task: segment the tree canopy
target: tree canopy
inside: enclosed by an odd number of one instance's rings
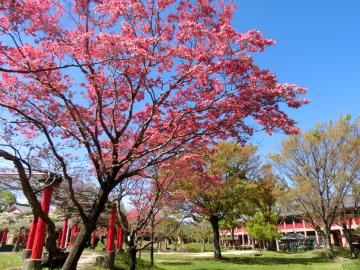
[[[302,214],[317,229],[320,234],[324,234],[326,243],[329,250],[329,256],[334,256],[330,239],[330,229],[332,225],[339,216],[344,200],[347,196],[352,194],[352,189],[359,184],[360,174],[360,152],[359,119],[352,121],[350,116],[341,117],[338,121],[315,125],[317,126],[301,135],[291,137],[283,142],[280,154],[272,156],[275,165],[283,177],[283,182],[287,188],[288,208],[292,208],[298,214]]]
[[[100,214],[104,208],[110,193],[120,182],[143,173],[149,167],[162,163],[182,153],[231,137],[244,141],[258,129],[263,129],[269,133],[280,130],[288,134],[299,132],[294,123],[282,110],[282,106],[297,108],[308,102],[300,96],[306,91],[297,85],[279,83],[275,75],[268,70],[259,68],[254,62],[253,56],[275,42],[265,38],[256,29],[240,34],[231,24],[235,8],[232,2],[221,1],[129,0],[124,1],[110,0],[57,1],[53,0],[2,0],[0,4],[0,106],[4,111],[2,125],[4,129],[15,131],[16,138],[21,141],[32,139],[38,156],[51,155],[57,162],[57,171],[67,183],[71,199],[84,225],[63,269],[74,269]],[[97,180],[97,190],[92,209],[84,209],[75,195],[72,164],[79,161],[86,167],[89,175],[88,180]]]
[[[12,192],[5,190],[0,190],[0,213],[3,212],[10,203],[15,203],[16,201],[16,197]]]

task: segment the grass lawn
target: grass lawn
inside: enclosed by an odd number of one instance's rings
[[[156,267],[152,268],[149,267],[149,253],[144,251],[136,269],[143,270],[234,270],[318,270],[360,270],[360,260],[350,260],[346,258],[340,257],[340,255],[347,256],[343,253],[338,253],[338,257],[335,261],[331,261],[326,258],[324,251],[320,250],[310,252],[293,254],[288,254],[272,252],[262,252],[263,256],[255,257],[251,254],[231,255],[226,255],[224,259],[219,261],[214,260],[210,257],[201,257],[184,253],[165,253],[155,254],[155,261]],[[20,258],[20,253],[2,252],[0,255],[0,270],[12,268],[17,268],[21,265]],[[118,254],[116,258],[116,270],[127,270],[127,258],[126,254]],[[93,266],[86,269],[90,270],[97,270],[101,268]]]
[[[16,252],[1,252],[0,255],[0,270],[11,268],[18,267],[21,265],[20,253]]]
[[[347,269],[351,270],[356,269],[360,269],[359,261],[351,262],[347,259],[339,258],[335,261],[329,261],[326,257],[323,251],[318,250],[310,252],[294,254],[288,254],[272,252],[263,252],[263,256],[255,257],[251,254],[235,255],[227,255],[223,260],[217,261],[211,258],[207,258],[195,256],[189,256],[183,253],[175,254],[156,254],[155,259],[156,269],[173,270],[256,270],[318,270],[338,270]],[[143,253],[142,259],[139,263],[138,269],[145,270],[150,269],[148,265],[149,257],[149,253]],[[116,265],[118,269],[127,269],[126,263],[126,259],[124,255],[118,255]]]

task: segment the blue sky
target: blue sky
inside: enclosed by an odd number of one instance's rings
[[[323,121],[336,120],[341,115],[349,113],[354,117],[360,116],[360,4],[360,0],[350,0],[344,1],[334,0],[237,0],[238,7],[233,22],[234,27],[239,31],[244,31],[255,28],[261,31],[265,37],[276,40],[276,45],[268,48],[265,52],[256,57],[256,62],[262,67],[268,68],[277,75],[280,82],[295,83],[307,88],[309,92],[306,96],[312,103],[297,110],[287,110],[290,116],[298,122],[298,126],[303,130],[313,127],[316,122]],[[277,134],[270,137],[264,134],[257,134],[252,141],[260,146],[261,153],[276,152],[284,135]]]

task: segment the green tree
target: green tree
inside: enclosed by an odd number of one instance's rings
[[[197,241],[202,243],[201,252],[205,252],[205,242],[210,240],[211,238],[212,233],[212,229],[209,223],[205,221],[201,221],[194,224],[194,230],[195,236]]]
[[[260,169],[254,179],[249,185],[247,200],[243,203],[242,210],[249,217],[253,217],[257,212],[261,212],[265,223],[276,226],[280,218],[280,211],[279,202],[284,195],[284,188],[278,176],[274,174],[273,169],[271,164],[264,164]],[[273,238],[263,240],[265,247],[275,249],[275,242]]]
[[[247,231],[252,238],[258,241],[264,242],[263,243],[263,245],[264,249],[268,247],[268,243],[273,239],[281,237],[280,236],[276,224],[276,217],[275,215],[271,215],[267,217],[264,216],[262,212],[256,212],[250,219],[246,224]]]
[[[10,203],[15,203],[16,201],[16,197],[12,192],[5,190],[0,190],[0,213],[4,211]]]
[[[248,197],[250,205],[248,208],[253,209],[262,213],[266,222],[274,222],[274,216],[277,218],[279,210],[278,204],[278,200],[283,196],[284,190],[284,186],[281,182],[278,176],[274,174],[271,164],[267,164],[262,167],[254,182],[252,182],[251,187],[252,187],[251,192]]]
[[[293,136],[283,142],[282,145],[281,153],[272,156],[275,165],[282,174],[288,199],[287,203],[289,209],[293,209],[312,223],[314,228],[324,237],[326,246],[328,250],[328,256],[332,258],[335,257],[330,239],[330,230],[332,225],[339,217],[343,208],[344,201],[352,192],[353,187],[359,184],[360,174],[360,120],[351,121],[350,116],[339,119],[336,123],[332,122],[316,125],[314,129],[307,131],[303,135]]]
[[[241,214],[239,205],[235,205],[237,206],[237,209],[235,209],[228,214],[220,223],[220,228],[224,230],[229,231],[231,235],[231,243],[234,250],[236,246],[235,243],[235,228],[241,226],[241,220],[240,222]],[[245,209],[243,208],[241,207],[241,209]]]

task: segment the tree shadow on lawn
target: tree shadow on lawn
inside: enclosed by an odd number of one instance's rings
[[[172,266],[179,266],[190,265],[194,263],[190,261],[189,261],[162,261],[158,264]]]
[[[191,259],[184,261],[163,261],[159,264],[173,266],[189,265],[203,262],[210,263],[216,261],[224,264],[229,263],[243,265],[287,265],[291,264],[310,265],[320,263],[328,263],[333,261],[331,260],[321,254],[319,256],[311,257],[289,257],[284,254],[284,258],[278,255],[273,257],[269,256],[253,257],[244,256],[236,257],[226,257],[220,260],[216,260],[208,258],[201,258]]]
[[[330,262],[332,261],[327,258],[317,257],[308,258],[300,257],[269,257],[263,256],[265,257],[242,257],[224,258],[224,261],[233,263],[234,264],[258,265],[279,265],[298,264],[309,265],[317,263],[323,263]]]

